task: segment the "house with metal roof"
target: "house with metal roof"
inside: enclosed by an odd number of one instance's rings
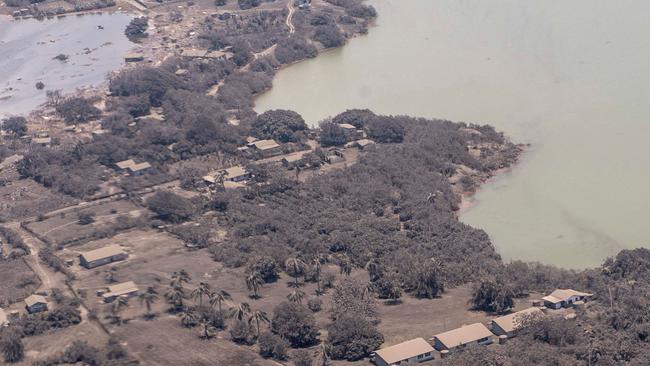
[[[525,326],[526,321],[529,321],[530,319],[539,317],[545,315],[540,308],[532,307],[527,309],[516,312],[500,317],[493,319],[490,324],[491,331],[498,336],[502,336],[504,335],[510,338],[515,336],[517,331]]]
[[[108,287],[108,291],[101,295],[105,303],[109,303],[120,297],[130,297],[138,295],[139,290],[136,284],[132,280],[127,282],[121,283],[114,285]]]
[[[550,294],[542,298],[546,307],[552,309],[559,309],[563,307],[569,307],[576,304],[576,303],[583,302],[590,300],[593,295],[592,293],[581,292],[571,289],[556,289]]]
[[[115,262],[124,260],[128,257],[128,253],[122,249],[119,245],[112,245],[94,250],[87,252],[81,253],[79,257],[80,259],[80,264],[86,268],[91,269],[103,265]]]
[[[480,323],[473,323],[475,324],[465,325],[459,328],[435,335],[431,340],[434,342],[434,348],[439,351],[445,350],[450,351],[460,348],[464,348],[468,346],[479,345],[487,345],[493,343],[493,334],[487,327]]]
[[[266,158],[278,155],[282,153],[282,147],[276,141],[272,140],[258,140],[248,144],[248,147],[255,151],[260,152],[263,157]]]
[[[48,310],[48,304],[46,298],[43,296],[34,294],[27,297],[24,301],[26,310],[31,314],[46,311]]]
[[[434,350],[432,346],[422,338],[417,338],[384,348],[374,352],[374,363],[378,366],[384,366],[399,365],[403,363],[408,364],[418,363],[430,360],[434,358],[433,354]]]

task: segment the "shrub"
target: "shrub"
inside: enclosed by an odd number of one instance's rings
[[[330,349],[330,356],[334,359],[344,359],[350,361],[357,361],[369,355],[383,343],[383,337],[374,324],[361,316],[356,314],[347,314],[337,318],[328,328],[328,334],[327,343]]]
[[[279,278],[280,269],[278,264],[274,258],[267,256],[261,256],[263,257],[258,257],[251,260],[248,265],[248,273],[258,273],[265,283],[269,283],[274,282]]]
[[[318,54],[316,47],[311,44],[301,37],[296,35],[292,36],[279,42],[274,52],[275,58],[282,64],[288,64],[308,58],[313,58]]]
[[[289,142],[294,142],[299,140],[298,132],[302,132],[306,130],[307,126],[303,118],[296,112],[288,110],[271,110],[263,113],[254,120],[251,129],[251,133],[256,137],[263,139],[274,139],[284,143]]]
[[[245,10],[253,8],[258,6],[261,4],[262,0],[238,0],[238,4],[240,9],[243,10]]]
[[[294,347],[305,347],[313,345],[317,341],[318,332],[313,315],[305,308],[301,304],[287,302],[283,302],[274,308],[271,324],[272,331],[285,339]]]
[[[289,345],[286,340],[281,337],[270,332],[265,332],[259,335],[258,341],[259,351],[260,355],[267,358],[269,357],[273,358],[277,360],[286,360],[288,355],[287,354],[287,350]]]
[[[345,42],[345,37],[343,34],[335,24],[330,24],[326,25],[321,25],[317,26],[312,37],[312,39],[322,44],[326,48],[341,47]]]
[[[369,124],[367,133],[370,138],[378,142],[393,143],[398,143],[403,141],[405,134],[405,130],[403,126],[399,121],[389,117],[381,116],[372,119]]]
[[[353,125],[359,129],[364,128],[369,122],[371,120],[377,116],[371,111],[367,109],[351,109],[339,114],[332,119],[333,123],[341,124],[345,123]]]
[[[92,119],[97,118],[101,115],[101,111],[92,105],[92,103],[87,99],[80,97],[72,97],[64,101],[56,106],[56,112],[63,117],[66,123],[70,124],[87,122]]]
[[[147,36],[146,31],[148,27],[148,17],[136,17],[138,18],[133,18],[127,26],[125,30],[125,34],[130,41],[135,42],[142,38]]]
[[[27,122],[25,118],[21,116],[13,116],[15,117],[10,117],[3,119],[1,125],[3,130],[12,135],[16,137],[20,137],[25,135],[28,130],[27,126]]]
[[[343,129],[337,124],[330,121],[325,121],[320,124],[319,141],[324,147],[331,146],[342,146],[347,142],[347,138]]]
[[[161,220],[173,222],[181,222],[187,220],[195,214],[196,207],[191,201],[187,199],[169,191],[158,191],[146,201],[148,208],[155,212]]]
[[[248,322],[236,320],[230,327],[229,331],[231,338],[235,343],[244,344],[249,344],[252,342],[254,335],[254,331],[252,326]]]
[[[314,312],[318,312],[322,310],[322,300],[318,297],[313,297],[308,300],[307,305],[310,310]]]

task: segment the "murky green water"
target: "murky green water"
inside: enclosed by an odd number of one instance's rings
[[[374,0],[381,17],[368,36],[353,39],[349,45],[282,71],[275,80],[273,90],[258,99],[257,109],[288,108],[298,111],[311,123],[350,107],[368,107],[380,113],[446,118],[452,120],[490,123],[520,142],[529,142],[533,146],[517,167],[486,185],[475,197],[475,206],[460,217],[464,222],[487,231],[504,258],[537,261],[575,268],[598,265],[602,259],[624,249],[650,244],[650,101],[650,24],[647,20],[650,3],[640,0],[576,0],[569,2],[557,0]]]
[[[104,81],[107,73],[122,66],[124,56],[133,45],[124,35],[124,29],[132,17],[121,13],[110,14],[104,13],[79,16],[72,15],[64,18],[39,21],[35,20],[14,21],[0,17],[0,116],[25,114],[46,100],[45,90],[61,89],[65,92],[71,92],[80,87],[97,85]],[[69,55],[69,59],[65,62],[52,59],[59,54]],[[35,83],[41,81],[46,85],[44,90],[36,90]]]

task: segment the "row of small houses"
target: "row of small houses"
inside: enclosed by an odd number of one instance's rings
[[[441,357],[451,352],[473,346],[480,345],[488,345],[494,343],[494,336],[498,337],[501,344],[507,339],[516,336],[518,330],[522,329],[528,319],[544,316],[544,309],[559,309],[563,307],[569,307],[581,304],[592,298],[593,294],[567,289],[557,289],[549,295],[542,298],[543,306],[530,308],[493,319],[487,326],[481,323],[471,324],[435,335],[428,342],[421,338],[414,339],[375,351],[373,356],[375,364],[379,366],[406,365],[432,360],[436,351],[440,352]]]

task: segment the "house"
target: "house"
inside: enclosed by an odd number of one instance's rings
[[[244,181],[250,179],[251,175],[244,167],[240,166],[234,166],[220,171],[211,173],[203,177],[203,180],[210,185],[215,184],[219,181],[220,176],[223,176],[224,188],[238,188],[245,187]]]
[[[130,159],[122,161],[116,163],[117,168],[120,170],[126,171],[129,167],[134,165],[136,164],[134,160]]]
[[[436,335],[431,339],[434,343],[434,348],[439,351],[447,350],[450,351],[459,348],[464,348],[468,346],[479,345],[487,345],[493,343],[493,335],[487,327],[480,323],[473,323],[475,324],[465,325],[459,328]]]
[[[5,312],[1,307],[0,310],[0,327],[5,326],[8,322],[7,316]]]
[[[112,245],[105,247],[80,254],[80,264],[86,268],[91,269],[103,265],[115,262],[124,260],[128,257],[128,253],[123,250],[120,246],[116,245]]]
[[[38,145],[46,147],[50,147],[51,145],[52,140],[51,137],[36,137],[32,139],[32,143]]]
[[[543,316],[544,314],[538,307],[532,307],[527,309],[516,312],[500,317],[493,319],[490,325],[491,330],[495,335],[500,336],[504,335],[510,338],[515,336],[517,331],[523,327],[523,322],[533,317]]]
[[[124,58],[125,62],[139,62],[144,60],[144,54],[140,53],[129,53],[131,54],[127,54]]]
[[[202,58],[206,56],[207,52],[206,50],[184,49],[181,54],[182,57],[191,58]]]
[[[339,124],[339,125],[343,130],[347,140],[352,141],[357,140],[363,138],[363,131],[359,129],[358,129],[353,125],[345,123],[341,123],[343,124]]]
[[[144,173],[150,169],[151,165],[147,162],[143,162],[141,163],[136,163],[128,167],[127,169],[130,175],[134,176],[138,176]]]
[[[231,52],[219,51],[210,51],[212,52],[208,52],[205,56],[205,58],[223,60],[227,60],[231,59],[233,55]]]
[[[326,161],[331,164],[337,163],[340,162],[345,161],[345,157],[342,149],[334,148],[332,148],[327,151],[326,156]]]
[[[139,290],[135,283],[131,281],[126,282],[110,286],[108,286],[108,291],[102,295],[103,300],[105,303],[109,303],[113,301],[119,297],[124,297],[129,298],[137,295]]]
[[[26,310],[31,314],[40,312],[47,311],[48,307],[47,301],[44,296],[38,295],[31,295],[24,300]]]
[[[369,146],[375,145],[375,141],[368,139],[361,139],[359,140],[350,142],[345,145],[346,148],[353,147],[359,148],[361,150]]]
[[[305,160],[304,158],[306,154],[310,152],[309,150],[305,151],[301,151],[292,153],[285,156],[281,161],[283,165],[289,169],[292,169],[296,167],[301,167],[305,165]]]
[[[248,147],[255,151],[260,152],[263,157],[266,158],[282,154],[282,147],[278,143],[273,140],[258,140],[248,144]]]
[[[552,309],[558,309],[562,307],[568,307],[574,304],[579,301],[588,301],[594,294],[581,292],[571,289],[556,289],[549,295],[542,298],[546,307]]]
[[[433,347],[422,338],[417,338],[378,350],[374,352],[374,363],[378,366],[398,365],[402,363],[409,364],[419,363],[433,359]]]

